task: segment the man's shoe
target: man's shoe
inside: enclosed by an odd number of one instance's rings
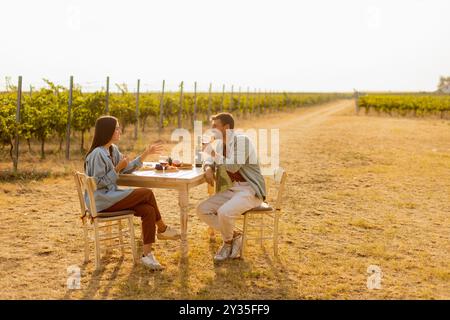
[[[243,243],[243,238],[241,234],[238,234],[233,240],[232,246],[232,250],[230,256],[230,258],[234,259],[240,257],[242,245]]]
[[[230,254],[231,254],[232,246],[231,244],[223,243],[223,244],[218,251],[214,257],[214,261],[219,262],[223,261],[229,258]]]

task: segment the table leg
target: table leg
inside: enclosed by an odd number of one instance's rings
[[[181,237],[181,241],[182,251],[183,255],[187,255],[188,250],[187,235],[188,211],[189,213],[189,200],[188,189],[187,185],[179,189],[179,197],[180,215]]]

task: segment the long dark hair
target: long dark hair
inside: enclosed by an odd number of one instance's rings
[[[95,127],[94,136],[90,147],[88,152],[85,154],[85,160],[89,154],[97,147],[105,145],[110,142],[114,134],[118,121],[117,117],[107,116],[101,116],[96,120]],[[109,149],[110,154],[112,154],[112,146],[110,146]]]

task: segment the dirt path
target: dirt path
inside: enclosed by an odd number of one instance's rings
[[[210,243],[204,226],[195,215],[195,204],[206,197],[206,188],[197,187],[190,198],[189,236],[190,251],[188,263],[181,263],[177,242],[157,242],[156,253],[166,270],[161,273],[152,273],[140,266],[132,266],[129,255],[124,258],[114,252],[104,257],[105,269],[99,273],[94,272],[92,262],[82,266],[81,229],[77,217],[79,208],[71,177],[20,184],[0,183],[0,298],[83,298],[192,299],[199,298],[254,299],[353,298],[360,299],[383,298],[450,298],[446,286],[450,278],[449,258],[448,213],[450,209],[450,124],[446,121],[354,116],[352,101],[345,100],[319,106],[240,121],[238,126],[244,128],[280,128],[281,165],[288,170],[289,176],[281,225],[280,260],[273,259],[269,243],[263,251],[255,244],[250,245],[247,259],[213,265],[212,257],[220,242]],[[177,193],[170,191],[154,190],[166,221],[175,227],[179,227],[178,208],[173,204]],[[82,290],[66,290],[66,267],[77,263],[82,269]],[[367,267],[372,264],[379,265],[383,272],[382,290],[367,290]]]
[[[283,120],[275,123],[283,129],[299,125],[304,128],[307,127],[311,127],[317,125],[322,122],[326,121],[331,115],[344,111],[350,111],[353,107],[353,101],[343,100],[342,101],[325,104],[321,106],[315,108],[303,114],[297,116],[292,119],[287,121],[283,119]]]

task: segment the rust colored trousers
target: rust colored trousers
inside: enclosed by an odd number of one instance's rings
[[[131,194],[103,211],[104,212],[108,212],[126,210],[131,210],[135,211],[135,216],[141,217],[142,224],[143,244],[155,243],[156,225],[157,221],[161,220],[161,215],[158,208],[155,197],[151,189],[143,188],[138,188],[133,190]]]

